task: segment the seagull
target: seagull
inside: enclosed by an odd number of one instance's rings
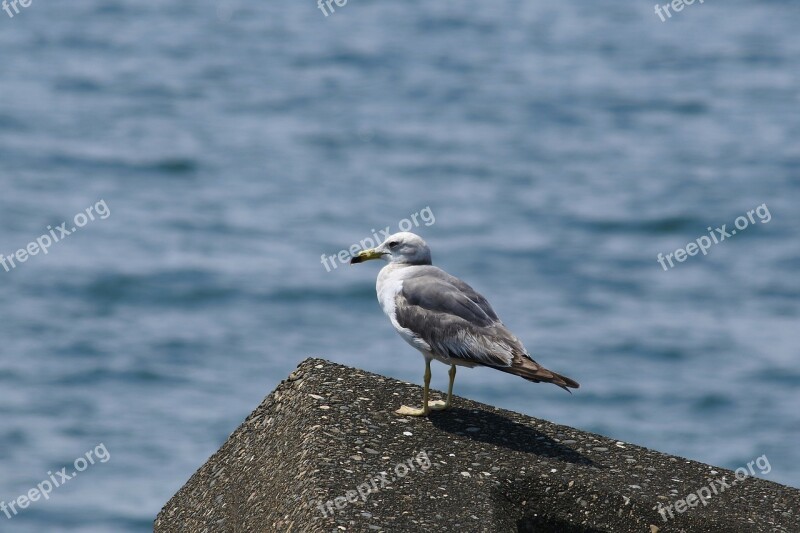
[[[430,412],[447,409],[452,406],[452,395],[457,366],[471,367],[485,366],[522,377],[528,381],[552,383],[566,390],[580,387],[577,382],[543,367],[533,360],[521,342],[504,326],[487,300],[465,282],[432,265],[430,249],[424,240],[414,233],[400,232],[389,236],[377,247],[361,251],[351,259],[350,265],[381,258],[389,263],[378,273],[376,285],[378,301],[395,329],[405,341],[421,352],[425,360],[425,369],[422,408],[414,408],[403,405],[395,413],[408,416],[428,416]],[[447,401],[429,401],[429,390],[431,375],[430,363],[434,359],[450,366]]]

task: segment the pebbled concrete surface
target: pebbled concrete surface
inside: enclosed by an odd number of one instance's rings
[[[155,520],[155,533],[198,532],[369,532],[444,531],[568,533],[589,532],[651,533],[686,532],[800,532],[800,491],[754,477],[733,484],[735,472],[662,453],[457,397],[452,410],[433,414],[427,419],[401,417],[392,412],[403,403],[416,406],[421,400],[421,387],[318,359],[307,359],[277,387],[164,507]],[[666,522],[658,510],[711,485],[717,492],[703,505],[698,501],[681,513],[664,511]]]

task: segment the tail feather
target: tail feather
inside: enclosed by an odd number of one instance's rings
[[[573,388],[577,389],[581,385],[572,379],[549,370],[543,367],[530,358],[517,356],[509,367],[494,367],[499,370],[516,375],[533,382],[543,382],[552,383],[570,392],[568,388]]]

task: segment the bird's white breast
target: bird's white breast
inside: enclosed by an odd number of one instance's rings
[[[395,314],[396,304],[396,296],[402,289],[404,280],[408,271],[403,267],[399,267],[393,264],[389,264],[382,269],[378,276],[376,284],[376,291],[378,300],[384,312],[390,320],[393,326],[403,339],[411,345],[425,354],[430,354],[430,346],[416,334],[409,329],[403,327],[397,322]]]

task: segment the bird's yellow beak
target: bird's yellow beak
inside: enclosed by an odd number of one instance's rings
[[[373,249],[368,249],[360,252],[355,256],[351,259],[350,264],[356,264],[375,259],[380,259],[384,254]]]

